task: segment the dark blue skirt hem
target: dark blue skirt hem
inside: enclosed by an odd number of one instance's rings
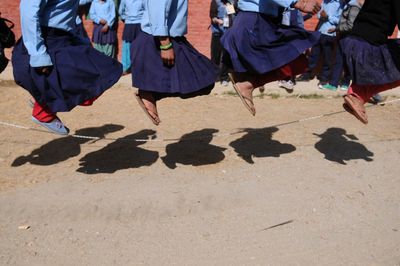
[[[258,74],[264,74],[279,68],[291,62],[297,58],[309,48],[313,46],[318,42],[320,34],[317,32],[309,32],[297,26],[286,26],[276,23],[275,19],[260,13],[252,12],[240,12],[235,20],[232,28],[225,32],[221,40],[223,46],[227,52],[228,60],[223,60],[236,72],[248,72]]]
[[[353,36],[349,36],[341,40],[341,44],[345,58],[346,66],[350,73],[355,84],[362,85],[380,85],[389,84],[400,80],[400,40],[393,39],[389,40],[387,44],[379,45],[374,45],[361,38]]]
[[[213,64],[210,60],[200,53],[183,37],[175,38],[171,38],[175,55],[175,65],[172,67],[168,67],[163,64],[160,54],[159,43],[155,37],[141,31],[131,46],[132,70],[132,84],[141,90],[166,95],[181,97],[192,95],[201,94],[205,91],[214,86],[218,71],[217,66]]]

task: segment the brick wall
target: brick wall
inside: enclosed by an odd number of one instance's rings
[[[210,52],[210,37],[211,33],[208,27],[210,23],[209,16],[209,6],[210,0],[189,0],[189,33],[187,36],[190,42],[200,51],[205,55],[209,56]],[[2,16],[11,20],[15,22],[16,25],[15,30],[16,35],[20,37],[19,10],[19,1],[4,0],[0,0],[0,4]],[[314,29],[316,24],[316,19],[314,18],[306,21],[306,29]],[[86,28],[89,34],[92,32],[92,25],[91,21],[84,21],[85,28]],[[121,38],[122,33],[124,24],[120,23],[118,28],[119,38]],[[8,55],[10,52],[8,50]]]

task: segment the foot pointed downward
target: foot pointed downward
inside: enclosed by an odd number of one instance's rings
[[[158,126],[159,125],[161,121],[158,115],[156,104],[156,102],[153,97],[151,93],[147,92],[138,92],[140,93],[135,93],[135,97],[137,100],[139,105],[154,125]]]
[[[69,134],[69,130],[62,122],[58,117],[49,122],[42,122],[32,116],[31,118],[33,122],[44,127],[45,128],[49,131],[56,134],[60,135],[64,135],[64,136]]]
[[[255,106],[254,106],[252,93],[254,89],[253,85],[248,81],[238,82],[235,80],[234,75],[230,72],[229,77],[230,79],[236,92],[241,100],[246,109],[254,116],[255,116],[256,112]]]
[[[343,108],[348,112],[354,116],[360,121],[364,124],[368,124],[368,118],[367,116],[365,107],[363,102],[354,95],[352,94],[348,94],[344,96],[344,101]]]

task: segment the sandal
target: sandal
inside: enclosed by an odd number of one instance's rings
[[[236,92],[244,105],[249,112],[250,112],[254,117],[256,113],[254,104],[252,99],[246,97],[241,94],[239,89],[237,86],[232,74],[230,73],[228,74],[231,81]]]
[[[137,100],[139,104],[139,105],[143,110],[148,117],[152,122],[154,125],[158,126],[160,124],[161,120],[159,118],[158,113],[150,111],[151,110],[147,109],[142,99],[139,95],[139,93],[135,93],[135,97]]]
[[[368,119],[364,105],[361,102],[357,97],[351,94],[344,95],[344,99],[345,103],[343,104],[343,108],[348,112],[353,115],[360,121],[364,124],[368,124]]]

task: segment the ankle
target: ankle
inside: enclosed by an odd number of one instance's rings
[[[157,101],[152,92],[145,91],[139,90],[138,94],[140,98],[141,98],[150,102],[154,104],[156,104],[156,100]]]

